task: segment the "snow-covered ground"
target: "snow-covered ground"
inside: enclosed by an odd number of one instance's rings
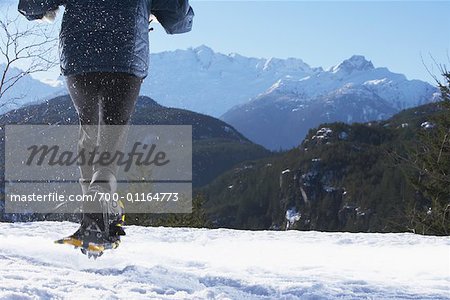
[[[142,299],[333,299],[450,299],[450,239],[446,237],[427,237],[410,234],[355,234],[345,233],[250,231],[191,229],[128,227],[122,244],[117,250],[106,253],[96,261],[90,259],[67,246],[53,244],[53,240],[69,234],[77,228],[77,224],[66,222],[38,222],[30,223],[0,224],[0,299],[56,298],[91,299],[103,298]]]

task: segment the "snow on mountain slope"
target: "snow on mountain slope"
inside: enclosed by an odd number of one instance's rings
[[[247,102],[252,98],[265,91],[277,80],[288,75],[301,78],[321,70],[311,68],[300,59],[252,58],[246,57],[236,54],[227,55],[215,52],[205,45],[184,50],[169,51],[150,55],[150,69],[149,74],[141,89],[141,94],[149,96],[165,106],[184,108],[218,117],[235,105]]]
[[[376,68],[362,56],[355,56],[326,71],[321,68],[312,68],[300,59],[292,58],[285,59],[244,57],[238,54],[223,54],[215,52],[209,47],[203,45],[195,48],[150,54],[150,72],[141,88],[141,94],[151,97],[165,106],[183,108],[218,117],[237,105],[253,103],[252,99],[268,96],[272,97],[287,97],[304,100],[310,100],[325,95],[350,83],[357,86],[364,86],[393,105],[397,110],[425,103],[436,90],[430,84],[417,80],[408,81],[404,75],[392,73],[387,68]],[[15,105],[4,107],[10,109],[22,104],[44,98],[51,94],[65,92],[63,85],[58,89],[34,80],[30,77],[12,90],[12,98],[18,93],[25,96]]]
[[[141,88],[141,95],[149,96],[165,106],[183,108],[217,117],[235,105],[247,102],[254,97],[270,88],[279,78],[290,76],[301,78],[322,70],[321,68],[311,68],[300,59],[255,58],[247,57],[236,54],[223,54],[214,52],[211,48],[203,45],[199,47],[151,54],[149,75],[145,80]],[[51,86],[42,85],[37,86],[33,83],[23,92],[19,86],[13,88],[15,92],[27,93],[27,98],[30,102],[28,95],[37,95],[44,98],[47,94],[46,88],[52,90]],[[13,105],[9,109],[18,107]],[[20,104],[27,102],[23,100]]]
[[[115,251],[106,253],[96,261],[89,260],[78,251],[65,246],[52,244],[53,240],[73,232],[78,224],[53,222],[30,223],[0,224],[0,299],[108,298],[119,299],[345,299],[450,299],[450,240],[446,237],[427,237],[410,234],[357,234],[343,233],[254,231],[218,230],[176,228],[149,228],[130,226],[121,246]]]
[[[149,76],[142,86],[141,93],[149,96],[166,106],[184,108],[218,117],[236,105],[245,104],[259,95],[294,95],[298,99],[311,100],[329,93],[347,84],[366,87],[390,103],[397,109],[402,109],[422,104],[429,101],[436,90],[433,86],[425,82],[417,80],[409,80],[402,74],[392,73],[386,68],[375,68],[371,62],[358,54],[327,70],[320,68],[312,68],[300,59],[254,58],[233,54],[227,55],[215,52],[209,47],[203,45],[195,48],[151,54],[150,59],[150,71]]]
[[[151,54],[149,75],[141,86],[141,94],[151,97],[165,106],[183,108],[218,117],[236,105],[248,103],[260,94],[267,95],[292,94],[302,99],[309,99],[329,93],[347,83],[365,86],[395,105],[399,109],[420,104],[429,100],[429,95],[433,93],[433,87],[427,83],[417,80],[408,81],[404,75],[392,73],[385,68],[376,68],[362,56],[355,56],[326,71],[321,68],[312,68],[300,59],[256,58],[242,56],[238,54],[223,54],[215,52],[209,47],[203,45],[199,47]],[[28,102],[34,101],[65,90],[63,86],[55,89],[30,77],[12,89],[11,99],[18,93],[23,96],[21,101],[2,110],[14,108]]]
[[[316,73],[312,75],[302,78],[296,78],[292,76],[286,77],[279,80],[266,92],[262,96],[290,95],[298,100],[313,100],[348,85],[364,87],[372,91],[379,96],[390,103],[397,109],[403,109],[424,104],[430,101],[434,98],[433,94],[437,92],[437,89],[428,83],[418,80],[409,80],[402,74],[394,73],[383,67],[375,68],[371,62],[366,60],[364,56],[355,55],[350,58],[335,66],[326,71]]]
[[[417,80],[408,80],[404,75],[390,72],[387,68],[375,68],[372,63],[361,56],[355,55],[336,66],[326,71],[320,71],[302,78],[288,76],[279,80],[265,92],[248,102],[234,107],[224,114],[221,119],[232,125],[252,141],[274,150],[281,148],[287,149],[299,145],[309,129],[326,122],[365,122],[384,119],[401,110],[437,100],[439,96],[438,89],[427,83]]]

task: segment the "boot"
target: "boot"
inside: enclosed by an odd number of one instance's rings
[[[112,235],[104,226],[104,221],[105,219],[102,213],[86,213],[83,217],[81,224],[77,231],[73,234],[60,240],[55,241],[56,244],[64,244],[73,246],[77,249],[80,248],[81,252],[90,258],[92,257],[95,259],[101,256],[105,250],[118,248],[120,241],[120,235],[118,234]]]
[[[61,244],[69,244],[81,249],[82,253],[95,258],[101,256],[104,250],[117,248],[120,242],[120,236],[125,235],[123,225],[125,220],[123,203],[119,201],[112,201],[113,197],[108,198],[108,195],[103,195],[103,200],[100,193],[111,194],[116,191],[116,179],[113,173],[109,170],[105,168],[95,172],[87,190],[84,196],[96,201],[83,201],[83,216],[80,226],[75,233],[55,242]],[[110,198],[110,202],[105,200]]]
[[[124,213],[124,207],[122,201],[113,201],[113,193],[115,193],[117,188],[117,183],[115,175],[108,168],[103,168],[95,171],[88,189],[87,194],[94,197],[97,192],[97,201],[101,197],[99,193],[104,193],[104,198],[99,201],[85,203],[83,218],[85,226],[94,222],[104,234],[105,238],[113,242],[120,240],[120,236],[125,234],[123,227],[125,218]],[[105,194],[111,194],[110,198]]]

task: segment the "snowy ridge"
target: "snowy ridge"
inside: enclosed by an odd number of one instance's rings
[[[296,78],[301,78],[322,69],[311,68],[300,59],[294,58],[283,59],[273,58],[260,58],[246,57],[235,53],[223,54],[215,52],[209,47],[203,45],[198,47],[184,50],[167,51],[150,55],[150,63],[149,74],[141,88],[141,95],[149,96],[164,106],[182,108],[218,117],[236,104],[244,103],[267,90],[277,80],[286,76],[292,76]],[[31,78],[22,84],[28,88],[23,89],[18,85],[12,89],[16,93],[22,93],[23,100],[4,108],[0,113],[45,98],[55,93],[59,95],[61,91],[66,92],[61,78],[61,88],[56,88]]]
[[[149,228],[130,226],[121,246],[113,252],[107,253],[96,261],[90,260],[71,248],[51,243],[55,239],[73,232],[78,224],[53,222],[0,224],[0,298],[87,298],[182,299],[351,299],[359,298],[382,299],[449,299],[450,271],[450,240],[446,237],[427,237],[410,234],[358,234],[286,231],[243,231],[220,229],[216,230],[177,228]]]
[[[154,99],[164,106],[183,108],[217,117],[238,105],[245,105],[266,96],[274,97],[293,98],[299,100],[312,101],[350,83],[356,86],[365,86],[398,109],[402,109],[422,104],[433,100],[433,95],[437,90],[428,83],[417,80],[409,80],[403,75],[390,72],[387,68],[376,67],[363,56],[355,55],[327,70],[311,67],[300,59],[294,58],[281,59],[277,58],[260,58],[246,57],[236,53],[226,54],[218,53],[203,44],[199,47],[151,54],[149,74],[142,86],[141,93]],[[6,107],[0,113],[27,103],[65,92],[62,82],[60,87],[55,87],[42,83],[27,76],[21,84],[13,88],[13,94],[7,96],[14,99],[20,92],[22,100]]]
[[[353,55],[352,57],[333,67],[329,70],[333,73],[343,72],[350,73],[356,70],[359,71],[368,71],[374,69],[374,67],[371,61],[367,61],[365,57],[361,55]]]
[[[246,57],[236,53],[226,54],[218,53],[203,44],[199,47],[151,54],[149,74],[142,86],[141,93],[154,99],[165,106],[183,108],[218,117],[237,105],[246,104],[252,99],[259,99],[258,95],[294,95],[297,99],[310,100],[329,93],[348,83],[367,86],[382,98],[394,104],[398,110],[427,102],[436,89],[429,84],[418,80],[407,80],[404,75],[393,73],[385,68],[375,68],[372,63],[361,56],[356,55],[327,70],[311,67],[300,59],[294,58],[281,59],[277,58],[262,58]],[[63,86],[55,88],[30,78],[26,82],[14,88],[14,93],[26,94],[21,101],[4,109],[11,109],[30,102],[45,98],[56,93],[66,92]]]
[[[376,67],[362,56],[355,55],[326,71],[318,69],[304,77],[297,77],[288,75],[278,80],[265,92],[254,98],[249,102],[237,105],[221,116],[223,120],[230,124],[255,143],[260,144],[269,149],[289,149],[299,145],[304,138],[309,129],[326,122],[367,122],[375,120],[383,120],[404,109],[439,100],[438,89],[428,83],[417,80],[409,80],[402,74],[394,73],[383,67]]]
[[[251,99],[257,100],[268,95],[288,97],[293,96],[298,100],[313,101],[319,97],[330,93],[348,84],[366,87],[385,100],[398,110],[419,105],[436,99],[437,89],[428,83],[418,80],[409,80],[402,74],[394,73],[383,67],[376,67],[362,55],[355,55],[328,70],[311,67],[300,59],[294,58],[283,59],[275,58],[258,58],[246,57],[233,53],[227,55],[215,52],[209,47],[204,45],[186,50],[167,51],[150,55],[150,73],[148,78],[142,86],[141,93],[156,99],[162,104],[167,106],[184,108],[214,116],[219,116],[236,105],[248,104]]]
[[[395,108],[399,110],[416,106],[432,101],[436,100],[438,96],[437,89],[429,84],[419,80],[409,80],[402,74],[394,73],[383,67],[375,68],[371,62],[366,60],[364,56],[359,56],[355,55],[350,58],[326,71],[320,71],[303,78],[295,78],[291,76],[285,77],[278,81],[262,95],[267,96],[278,97],[281,95],[294,97],[298,100],[313,101],[320,97],[335,91],[349,86],[356,87],[364,87],[388,102]],[[257,97],[254,101],[258,101]]]
[[[233,53],[227,55],[215,52],[209,47],[203,45],[198,47],[184,50],[167,51],[150,55],[150,72],[141,89],[141,94],[149,96],[165,106],[183,108],[203,113],[217,117],[235,105],[247,102],[252,98],[267,90],[277,80],[286,76],[292,76],[296,78],[302,78],[319,70],[310,67],[300,59],[292,58],[287,59],[246,57]]]

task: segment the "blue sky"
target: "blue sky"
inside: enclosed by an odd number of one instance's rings
[[[193,31],[182,35],[167,35],[157,23],[154,31],[150,33],[150,51],[154,52],[195,47],[203,44],[225,54],[235,52],[246,56],[259,57],[300,58],[312,66],[330,67],[355,54],[363,55],[377,66],[384,66],[395,72],[403,73],[410,79],[419,79],[433,82],[422,61],[422,56],[426,64],[434,73],[438,73],[432,62],[430,55],[438,62],[450,64],[449,54],[450,50],[450,0],[440,1],[240,1],[190,0],[196,14]],[[57,68],[53,72],[39,75],[39,79],[48,78],[56,78],[59,72]]]
[[[440,62],[449,64],[450,38],[450,1],[225,1],[190,1],[196,13],[193,32],[183,35],[167,36],[159,26],[155,26],[155,31],[151,33],[151,52],[157,52],[179,48],[183,49],[204,44],[219,52],[227,54],[233,52],[248,56],[261,57],[298,57],[313,66],[321,66],[327,68],[338,63],[354,54],[361,54],[373,62],[375,66],[385,66],[393,71],[406,74],[409,79],[432,80],[422,62],[422,55],[427,66],[434,67],[430,55]]]

